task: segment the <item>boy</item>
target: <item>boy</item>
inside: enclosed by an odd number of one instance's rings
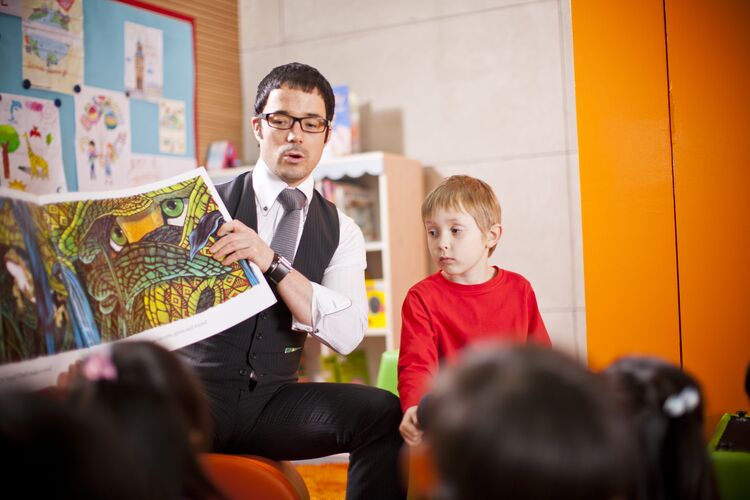
[[[518,274],[489,265],[488,261],[500,238],[502,231],[500,206],[491,188],[481,180],[466,176],[451,176],[427,196],[422,206],[422,215],[427,235],[428,250],[440,271],[413,286],[406,296],[402,310],[402,328],[398,368],[398,388],[404,413],[399,429],[405,441],[413,447],[421,442],[422,432],[417,414],[417,406],[434,378],[441,363],[452,361],[464,346],[477,340],[498,339],[519,343],[533,342],[549,346],[550,341],[538,309],[534,293],[528,281]]]

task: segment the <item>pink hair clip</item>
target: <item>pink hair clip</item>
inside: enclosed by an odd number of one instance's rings
[[[92,381],[105,380],[113,381],[117,379],[117,370],[108,352],[106,353],[96,353],[89,356],[84,362],[82,369],[82,373],[85,378]]]

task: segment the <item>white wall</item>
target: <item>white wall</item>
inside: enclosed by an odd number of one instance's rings
[[[249,128],[257,83],[276,65],[298,60],[316,67],[334,84],[347,84],[358,94],[362,108],[362,151],[383,150],[415,158],[424,165],[429,188],[439,177],[460,173],[476,176],[488,182],[497,192],[503,211],[504,236],[492,259],[497,265],[524,274],[535,288],[544,320],[556,345],[585,358],[585,319],[578,169],[569,0],[314,0],[239,0],[242,69],[245,162],[254,163],[258,150]]]

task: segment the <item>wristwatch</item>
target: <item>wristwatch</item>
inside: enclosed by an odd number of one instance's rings
[[[284,257],[275,252],[271,265],[264,274],[267,279],[277,285],[293,270],[292,264]]]

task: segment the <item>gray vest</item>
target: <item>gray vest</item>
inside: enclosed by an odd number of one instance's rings
[[[203,381],[210,383],[220,383],[223,388],[245,390],[263,386],[269,389],[273,386],[296,381],[306,334],[291,330],[292,317],[289,310],[279,296],[274,285],[269,283],[277,299],[276,304],[224,331],[180,350]],[[339,243],[339,220],[336,206],[314,191],[293,265],[295,269],[312,282],[319,283]],[[251,173],[246,173],[227,183],[216,187],[230,215],[257,231],[257,218],[255,197]]]

